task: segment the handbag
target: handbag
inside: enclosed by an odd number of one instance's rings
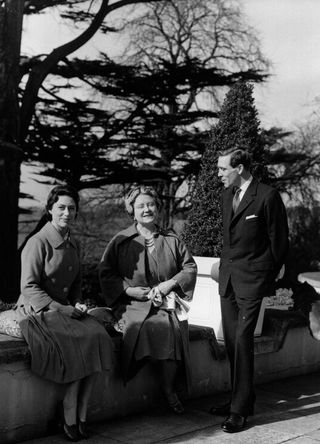
[[[161,308],[168,311],[175,311],[176,307],[176,300],[177,294],[173,291],[172,291],[167,295],[162,297],[162,304],[160,305],[160,309]]]
[[[153,287],[150,291],[148,295],[148,299],[151,299],[154,306],[161,308],[167,311],[173,311],[176,313],[177,317],[180,321],[188,320],[188,314],[190,307],[188,303],[184,299],[180,298],[176,292],[172,291],[165,296],[160,297],[161,295],[160,291],[159,291],[158,287]]]

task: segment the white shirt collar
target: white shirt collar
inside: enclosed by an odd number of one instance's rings
[[[239,195],[240,201],[248,188],[253,179],[253,177],[251,174],[250,177],[240,186],[240,190],[241,190]]]

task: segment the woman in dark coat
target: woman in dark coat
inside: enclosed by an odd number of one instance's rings
[[[187,305],[184,300],[191,301],[195,285],[197,269],[195,262],[184,244],[173,231],[160,229],[156,224],[159,207],[159,199],[153,187],[133,187],[125,198],[126,209],[136,222],[127,229],[120,232],[111,240],[104,253],[100,265],[100,280],[102,291],[106,304],[113,310],[123,334],[122,359],[122,367],[124,379],[129,380],[148,359],[157,363],[161,377],[161,386],[169,405],[175,413],[183,413],[184,409],[177,395],[175,386],[178,369],[182,366],[187,384],[190,383],[190,367],[188,326],[185,309]]]
[[[67,186],[57,186],[49,193],[46,209],[47,223],[27,241],[22,251],[21,264],[21,294],[17,302],[15,310],[23,335],[27,342],[31,352],[31,368],[38,375],[54,382],[66,384],[66,390],[63,402],[63,427],[66,437],[73,441],[77,441],[82,437],[87,437],[86,418],[88,403],[95,374],[111,368],[113,357],[113,347],[111,339],[101,323],[87,313],[87,307],[82,302],[81,288],[80,255],[79,245],[70,232],[70,226],[77,215],[79,198],[76,191]]]

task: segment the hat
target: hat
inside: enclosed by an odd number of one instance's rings
[[[219,282],[219,275],[220,259],[218,260],[212,264],[211,271],[211,278],[217,282]]]

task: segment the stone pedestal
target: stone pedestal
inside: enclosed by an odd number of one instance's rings
[[[220,260],[219,258],[203,257],[198,257],[194,257],[198,267],[197,281],[189,315],[189,323],[191,324],[209,327],[213,328],[217,339],[223,340],[220,298],[218,291],[218,284],[211,276],[211,270],[213,265],[218,263]],[[265,307],[265,302],[263,299],[255,332],[255,336],[260,336],[262,330]]]
[[[196,285],[192,302],[189,314],[189,323],[191,324],[204,326],[214,328],[216,338],[223,337],[222,331],[221,316],[220,297],[218,291],[218,283],[211,278],[211,269],[213,264],[219,262],[220,258],[202,257],[194,257],[197,264],[198,269]]]

